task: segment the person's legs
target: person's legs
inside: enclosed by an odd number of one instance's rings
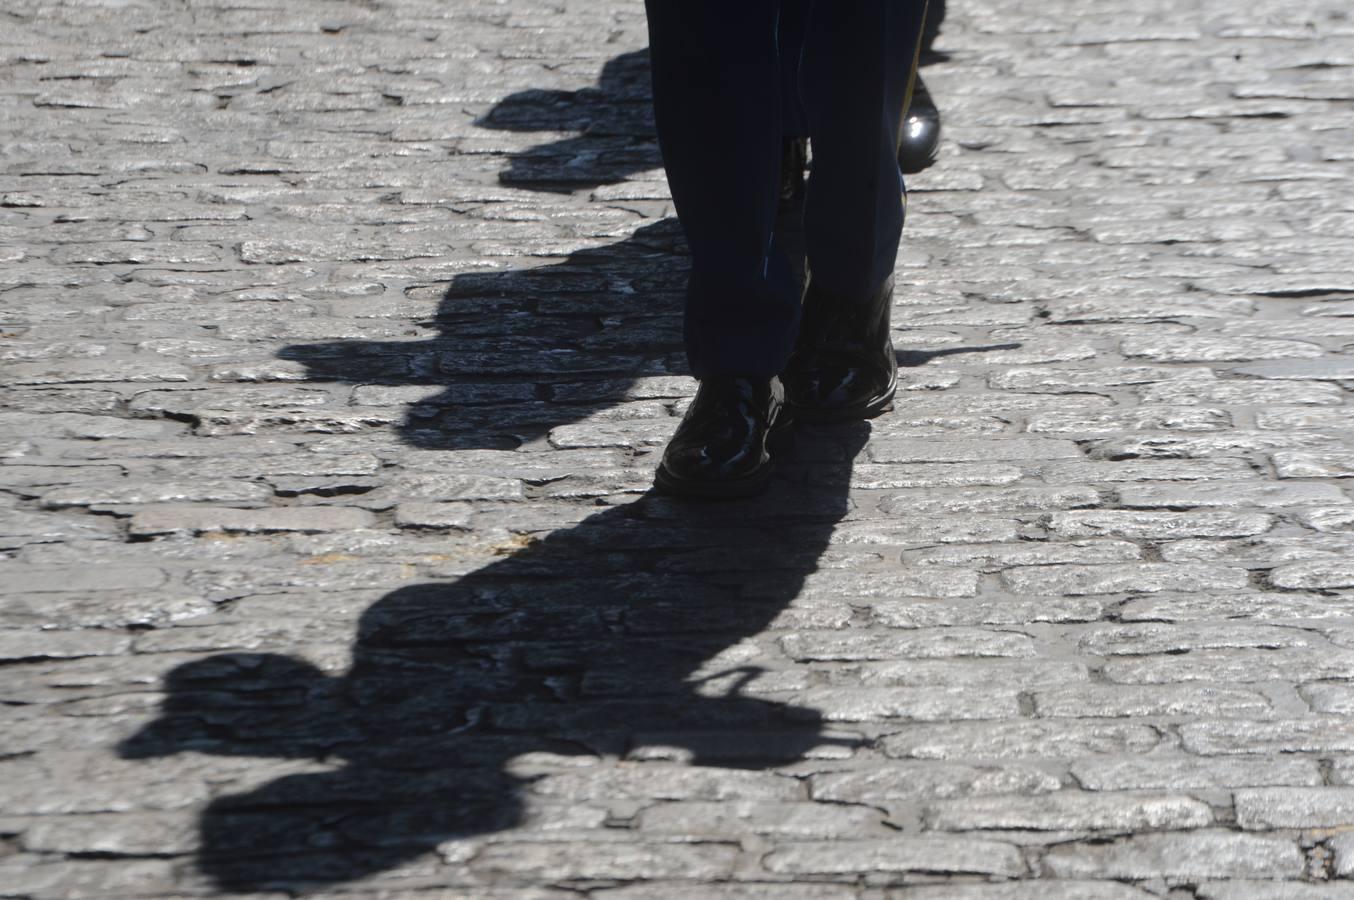
[[[816,1],[812,6],[801,74],[801,90],[806,110],[814,160],[806,198],[805,227],[809,264],[814,282],[834,296],[863,303],[893,270],[903,222],[904,205],[903,184],[896,157],[901,122],[914,72],[925,5],[924,0],[861,0],[857,2]]]
[[[665,451],[654,480],[658,489],[682,495],[712,497],[748,496],[762,491],[773,472],[774,445],[790,430],[779,376],[793,347],[802,296],[787,258],[774,244],[774,226],[779,202],[782,119],[782,76],[777,35],[780,0],[646,0],[651,43],[655,117],[667,178],[690,249],[691,269],[685,314],[686,347],[692,371],[701,384]]]
[[[800,334],[784,376],[789,405],[799,419],[824,423],[871,417],[892,408],[897,368],[889,335],[892,275],[904,218],[904,188],[897,158],[899,131],[915,71],[925,0],[862,0],[850,3],[814,0],[800,77],[813,153],[813,165],[805,202],[804,227],[810,282],[804,304]]]
[[[801,300],[787,261],[773,244],[773,227],[778,203],[782,124],[781,73],[777,34],[779,0],[646,0],[650,35],[656,124],[669,186],[690,247],[692,266],[686,305],[686,343],[693,374],[699,377],[733,374],[770,377],[782,370],[794,339]]]
[[[806,138],[808,134],[807,119],[800,93],[799,71],[807,29],[811,0],[782,0],[780,6],[778,32],[782,93],[782,135]]]

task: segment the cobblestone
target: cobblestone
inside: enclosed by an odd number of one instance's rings
[[[1207,831],[1185,834],[1152,834],[1132,837],[1097,845],[1062,845],[1051,850],[1045,860],[1048,871],[1056,877],[1137,879],[1156,876],[1175,883],[1221,878],[1255,878],[1294,879],[1303,873],[1303,857],[1295,842],[1275,838]]]
[[[1354,655],[1335,650],[1313,654],[1309,649],[1234,650],[1195,650],[1184,654],[1169,654],[1111,659],[1104,665],[1103,675],[1112,682],[1128,684],[1164,684],[1200,681],[1222,683],[1257,683],[1269,681],[1300,681],[1306,678],[1347,678],[1354,669]]]
[[[1003,884],[975,884],[940,886],[934,885],[890,890],[886,896],[891,900],[1020,900],[1028,895],[1031,886],[1021,882]],[[1128,885],[1112,882],[1074,881],[1048,881],[1038,885],[1039,896],[1048,900],[1146,900],[1153,895]]]
[[[1070,791],[1062,791],[1037,797],[984,797],[934,803],[926,809],[925,820],[928,827],[940,831],[1005,830],[1125,832],[1202,828],[1212,824],[1213,816],[1207,805],[1187,797],[1149,796],[1126,794],[1082,794]]]
[[[1237,791],[1235,798],[1238,825],[1248,830],[1266,831],[1284,828],[1317,828],[1346,826],[1354,815],[1354,790],[1334,788],[1291,788],[1286,787]]]
[[[1108,535],[1133,539],[1160,540],[1187,537],[1242,537],[1264,533],[1270,529],[1276,520],[1268,514],[1221,512],[1152,512],[1129,510],[1097,510],[1054,513],[1050,518],[1049,526],[1058,535],[1072,538]]]
[[[1133,758],[1089,758],[1073,764],[1070,771],[1078,783],[1087,790],[1165,790],[1176,791],[1199,790],[1219,790],[1256,785],[1319,786],[1324,780],[1316,759],[1268,758],[1247,758],[1243,760],[1188,757],[1172,757],[1155,754]]]
[[[1238,881],[1203,884],[1199,889],[1199,897],[1203,900],[1347,900],[1354,897],[1354,885],[1337,883],[1315,884],[1286,883],[1270,881]]]
[[[1111,594],[1127,592],[1190,591],[1210,591],[1236,589],[1246,585],[1249,581],[1244,571],[1225,567],[1152,563],[1090,566],[1074,565],[1056,565],[1032,567],[1014,567],[1003,572],[1003,580],[1015,593],[1064,595]]]
[[[1294,753],[1305,752],[1333,753],[1347,751],[1354,740],[1354,730],[1346,720],[1338,717],[1320,717],[1311,719],[1279,720],[1264,722],[1239,720],[1224,722],[1200,722],[1187,724],[1181,728],[1182,745],[1188,750],[1206,755],[1276,752]]]
[[[1263,716],[1271,710],[1270,702],[1262,695],[1252,691],[1198,687],[1140,687],[1092,685],[1071,685],[1032,693],[1036,713],[1041,716],[1074,718],[1082,716],[1101,717],[1192,716],[1241,717]]]
[[[938,165],[912,178],[893,322],[901,369],[897,410],[862,427],[803,429],[766,499],[704,508],[646,494],[658,454],[693,394],[680,346],[684,249],[652,134],[642,3],[514,0],[154,4],[140,0],[16,0],[0,28],[0,588],[0,894],[26,900],[189,897],[526,900],[1351,900],[1354,757],[1354,519],[1349,392],[1354,386],[1354,237],[1347,3],[1305,4],[953,3],[926,75],[947,131]]]
[[[298,531],[305,532],[364,528],[374,521],[370,513],[355,509],[288,509],[282,508],[256,511],[243,509],[185,506],[169,506],[141,511],[134,514],[128,527],[131,535],[142,536],[182,533],[220,532],[227,533],[257,533]]]
[[[763,860],[763,864],[771,873],[832,876],[851,878],[864,874],[902,874],[910,872],[970,873],[1016,877],[1025,873],[1025,865],[1017,849],[1011,845],[983,840],[915,837],[898,837],[888,840],[837,842],[805,842],[793,848],[776,849]]]
[[[884,753],[893,758],[941,759],[1063,759],[1094,754],[1123,753],[1140,753],[1150,750],[1160,743],[1160,732],[1146,725],[1091,722],[1017,722],[932,725],[911,728],[887,737],[883,744]]]
[[[611,843],[606,845],[604,852],[587,852],[588,844],[562,841],[561,843],[497,844],[485,848],[471,863],[472,871],[491,877],[527,881],[674,879],[702,881],[727,879],[731,874],[738,855],[738,847],[732,844]]]

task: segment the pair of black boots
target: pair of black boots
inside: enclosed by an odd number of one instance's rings
[[[811,282],[806,293],[799,337],[784,373],[779,377],[761,378],[730,375],[705,378],[666,450],[655,477],[656,488],[672,495],[713,498],[754,496],[764,490],[773,473],[775,455],[786,448],[794,422],[825,424],[870,418],[891,409],[896,388],[897,366],[889,332],[893,282],[891,276],[865,304],[846,304],[817,292]]]
[[[778,378],[727,376],[705,378],[664,454],[655,477],[655,487],[667,493],[690,497],[730,498],[754,496],[765,489],[774,471],[774,456],[787,447],[794,423],[829,424],[870,418],[892,409],[897,377],[896,359],[890,337],[890,312],[894,280],[890,277],[864,305],[824,295],[811,281],[806,292],[799,335],[785,372]],[[940,137],[940,114],[925,84],[917,76],[900,136],[898,158],[900,171],[911,175],[935,163]],[[801,201],[808,145],[803,139],[787,137],[782,163],[782,202],[790,205]],[[935,30],[931,30],[924,45],[927,52]]]

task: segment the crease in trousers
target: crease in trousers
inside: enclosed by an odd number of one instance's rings
[[[691,251],[691,269],[685,305],[685,341],[692,372],[698,379],[717,375],[772,376],[782,372],[797,334],[801,298],[793,267],[775,235],[783,135],[806,134],[812,143],[813,163],[804,204],[804,249],[816,292],[843,303],[864,302],[893,270],[904,219],[904,185],[896,160],[900,129],[915,72],[926,2],[917,0],[647,0],[656,130],[671,193]]]

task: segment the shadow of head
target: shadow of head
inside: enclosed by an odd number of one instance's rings
[[[661,161],[654,138],[648,50],[644,49],[619,55],[606,62],[595,86],[574,90],[531,89],[511,94],[475,123],[483,128],[514,132],[573,132],[569,135],[511,155],[509,166],[500,173],[500,181],[534,190],[568,192],[579,188],[621,182],[638,172],[659,168]]]
[[[841,478],[823,477],[821,489],[787,487],[781,495],[711,505],[653,496],[595,514],[454,581],[424,583],[395,590],[362,612],[347,671],[330,675],[303,659],[268,653],[225,653],[181,665],[166,676],[161,716],[118,747],[122,757],[146,759],[184,751],[293,759],[345,759],[360,763],[390,763],[388,753],[443,740],[455,745],[485,737],[546,736],[583,746],[605,732],[621,737],[676,725],[742,724],[761,728],[785,708],[741,695],[752,671],[717,662],[730,645],[766,629],[798,594],[849,506]],[[786,721],[810,722],[814,716],[796,711]],[[836,468],[849,467],[849,457],[837,456]]]
[[[433,449],[510,449],[547,435],[554,428],[641,397],[634,388],[641,377],[669,375],[685,371],[681,339],[686,248],[675,220],[647,223],[626,239],[604,247],[583,249],[558,262],[534,268],[461,274],[447,284],[433,313],[416,324],[436,331],[430,338],[415,340],[350,340],[287,346],[278,356],[304,364],[309,380],[349,383],[364,386],[353,398],[356,405],[404,405],[407,411],[398,433],[411,445]]]
[[[234,890],[294,889],[354,879],[403,864],[444,842],[528,824],[560,813],[562,802],[530,793],[537,775],[518,771],[515,760],[580,756],[599,762],[604,755],[753,768],[795,761],[826,742],[819,712],[795,703],[795,666],[771,671],[747,664],[745,642],[771,627],[817,568],[835,525],[850,509],[842,477],[817,488],[791,489],[755,500],[713,505],[650,497],[591,516],[454,581],[419,584],[391,592],[361,614],[348,669],[329,675],[305,660],[264,653],[226,653],[182,665],[168,674],[161,716],[118,747],[125,758],[152,759],[181,752],[269,758],[278,762],[218,775],[219,795],[202,814],[198,866],[219,886]],[[846,471],[869,430],[856,429],[816,465]]]

